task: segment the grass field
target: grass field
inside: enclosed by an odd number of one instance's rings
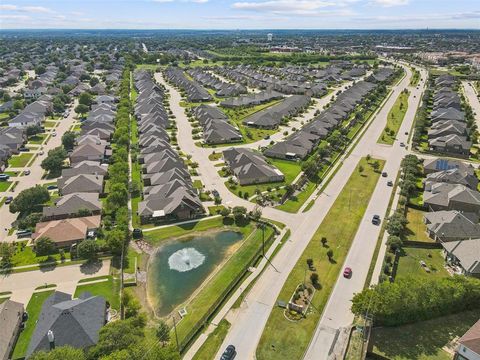
[[[403,247],[401,255],[399,259],[398,270],[397,269],[396,279],[404,278],[410,276],[424,278],[431,278],[433,277],[438,278],[450,276],[444,267],[445,260],[440,249],[428,249],[408,247]],[[426,272],[424,268],[420,265],[420,261],[424,261],[426,265],[431,271],[430,273]]]
[[[221,109],[238,128],[239,128],[242,135],[245,143],[249,143],[258,141],[279,131],[278,129],[274,130],[264,129],[258,129],[246,126],[243,124],[243,120],[253,114],[257,112],[270,107],[276,104],[282,100],[275,100],[267,103],[255,106],[242,109],[236,108],[233,109],[229,108],[225,108],[221,107]]]
[[[23,358],[25,355],[38,318],[43,304],[46,299],[54,292],[52,291],[46,291],[42,292],[33,294],[26,308],[29,316],[24,329],[20,334],[16,344],[13,352],[12,359],[16,359]]]
[[[298,162],[286,160],[278,159],[268,159],[268,160],[272,165],[276,167],[284,174],[285,178],[285,182],[289,184],[292,183],[301,171],[301,164]]]
[[[309,198],[316,188],[317,184],[309,181],[302,192],[297,195],[290,198],[283,204],[276,207],[277,209],[292,213],[298,212],[302,206]]]
[[[451,360],[453,356],[441,349],[456,337],[462,336],[480,317],[480,310],[474,310],[407,325],[396,327],[386,327],[374,329],[370,342],[373,344],[373,349],[374,353],[387,357],[392,360]]]
[[[18,168],[23,167],[31,160],[34,155],[33,153],[21,153],[23,154],[12,156],[8,161],[9,167]]]
[[[84,285],[80,285],[76,288],[74,297],[78,297],[82,292],[88,292],[96,296],[103,296],[110,304],[113,309],[119,310],[120,306],[120,296],[119,298],[120,290],[120,285],[119,280],[113,279],[110,275],[107,281]]]
[[[41,264],[43,262],[47,262],[58,261],[61,259],[58,253],[46,256],[37,256],[32,247],[28,246],[22,247],[25,242],[20,241],[16,243],[15,253],[13,257],[11,262],[13,267],[37,264]],[[65,259],[70,259],[70,253],[65,251]]]
[[[193,358],[193,360],[213,360],[221,345],[231,325],[226,319],[222,319],[218,325],[213,332],[209,335],[207,339],[197,352]]]
[[[320,313],[324,307],[337,278],[356,232],[365,212],[373,191],[379,178],[384,162],[380,161],[380,171],[375,173],[369,163],[363,158],[339,195],[288,277],[280,293],[278,300],[288,301],[298,285],[304,281],[307,259],[311,258],[319,276],[320,285],[311,302],[318,311],[313,312],[299,322],[291,322],[285,319],[283,309],[276,307],[271,312],[257,350],[257,359],[261,360],[274,359],[300,359],[308,344],[320,317]],[[330,247],[334,252],[333,261],[329,260],[326,254]],[[327,247],[323,247],[320,241],[323,236],[327,238]],[[361,174],[358,170],[358,166],[363,166],[364,170]],[[307,272],[308,280],[311,272]],[[354,197],[350,196],[353,192]]]
[[[8,189],[12,183],[11,181],[0,181],[0,192],[4,192],[8,190]]]
[[[429,237],[426,232],[426,226],[423,219],[424,212],[413,208],[409,207],[407,213],[407,217],[408,223],[406,227],[407,240],[415,241],[430,242],[430,243],[435,241]]]
[[[155,246],[164,240],[171,238],[179,237],[215,228],[220,228],[231,224],[227,223],[221,216],[209,219],[186,224],[182,225],[174,225],[150,231],[144,231],[144,240]]]
[[[392,145],[397,135],[399,129],[403,121],[406,112],[408,108],[408,100],[410,93],[408,92],[402,92],[395,102],[388,115],[387,120],[387,124],[384,130],[377,141],[378,143]]]
[[[49,134],[44,133],[42,134],[38,134],[34,136],[29,138],[28,143],[31,144],[42,144],[44,140],[48,135]]]

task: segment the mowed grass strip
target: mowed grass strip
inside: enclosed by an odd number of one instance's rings
[[[365,212],[384,165],[384,161],[371,159],[370,163],[377,160],[380,164],[380,169],[376,173],[366,159],[362,158],[342,191],[339,195],[321,224],[310,241],[285,283],[277,300],[288,301],[298,285],[303,282],[307,265],[306,260],[311,258],[319,276],[321,287],[314,295],[312,302],[317,311],[310,312],[306,318],[296,322],[291,322],[284,317],[284,308],[274,307],[268,320],[256,352],[258,360],[275,359],[300,359],[307,347],[337,278],[354,237]],[[333,249],[333,262],[329,261],[327,254],[328,249]],[[327,237],[327,247],[322,246],[321,241],[322,237]],[[311,272],[307,271],[306,277],[309,282]],[[364,172],[359,172],[360,165],[364,168]]]
[[[213,360],[221,345],[231,325],[226,319],[223,319],[214,330],[208,337],[207,339],[194,356],[192,360]]]
[[[23,154],[12,156],[8,161],[9,167],[18,168],[26,166],[29,161],[31,160],[34,155],[33,153],[21,153]]]
[[[54,291],[46,291],[33,294],[27,306],[26,310],[28,314],[28,319],[25,324],[25,328],[21,332],[18,339],[13,352],[12,359],[16,359],[23,358],[26,354],[27,349],[34,331],[38,318],[40,314],[41,308],[44,302]]]
[[[406,92],[402,91],[388,114],[387,120],[387,124],[384,130],[377,141],[377,143],[392,145],[394,142],[404,118],[406,112],[408,108],[408,99],[411,92]]]

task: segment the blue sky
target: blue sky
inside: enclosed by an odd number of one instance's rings
[[[309,29],[380,29],[457,28],[471,28],[480,29],[480,0],[239,0],[29,0],[0,0],[0,29],[25,28],[58,28],[143,29]]]

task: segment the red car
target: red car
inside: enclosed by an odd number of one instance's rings
[[[352,275],[352,269],[350,267],[346,267],[344,270],[343,275],[346,278],[350,278]]]

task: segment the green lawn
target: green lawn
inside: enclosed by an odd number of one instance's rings
[[[197,179],[198,180],[194,180],[193,183],[193,187],[196,189],[203,189],[203,185],[202,181]]]
[[[209,160],[214,161],[221,159],[223,155],[222,156],[222,152],[213,152],[208,156]]]
[[[420,72],[414,68],[411,68],[412,72],[412,77],[410,82],[410,86],[417,86],[420,80]]]
[[[41,133],[43,134],[38,134],[34,136],[29,138],[28,143],[31,144],[42,144],[44,140],[48,135],[45,133]]]
[[[399,129],[403,121],[406,112],[408,108],[408,100],[410,93],[402,92],[395,102],[393,106],[390,110],[388,114],[387,120],[387,124],[384,130],[377,141],[378,143],[392,145],[397,135]]]
[[[309,181],[302,192],[297,195],[290,198],[283,204],[276,207],[276,208],[287,212],[294,213],[298,212],[301,207],[309,198],[316,188],[317,184]]]
[[[425,278],[431,278],[433,277],[438,278],[450,276],[445,269],[444,266],[445,261],[441,249],[430,249],[407,247],[403,247],[398,266],[396,277],[397,279],[411,276]],[[424,261],[426,265],[431,271],[430,273],[426,272],[424,267],[420,266],[420,261]]]
[[[12,183],[11,181],[0,181],[0,192],[4,192],[8,190],[8,189]]]
[[[23,246],[27,241],[16,242],[16,248],[14,256],[12,258],[12,265],[13,267],[29,265],[40,264],[43,262],[51,262],[60,260],[60,255],[58,253],[46,256],[37,256],[32,247],[28,246]],[[70,259],[70,253],[65,251],[65,259]]]
[[[279,159],[268,159],[268,162],[279,169],[284,175],[285,177],[285,182],[289,184],[292,183],[301,171],[301,164],[298,162]]]
[[[256,230],[252,223],[240,229],[245,239],[239,249],[235,251],[233,255],[200,291],[191,302],[186,304],[188,313],[177,326],[177,331],[180,342],[184,341],[195,325],[207,314],[209,309],[216,303],[221,300],[221,296],[230,285],[244,273],[245,266],[251,263],[258,251],[262,246],[262,230]],[[267,227],[265,234],[265,240],[274,233],[272,227]],[[183,303],[179,308],[186,306]]]
[[[161,242],[166,239],[184,236],[198,232],[207,230],[215,228],[220,228],[227,225],[226,221],[221,217],[216,217],[202,221],[201,221],[180,225],[173,225],[166,227],[149,231],[144,231],[144,240],[148,242],[152,245],[157,245]]]
[[[26,166],[29,161],[31,160],[34,155],[33,153],[21,153],[23,154],[12,156],[8,161],[9,167],[18,168]]]
[[[47,129],[55,127],[58,122],[56,121],[48,120],[44,122],[44,127]]]
[[[408,207],[407,216],[408,223],[406,227],[407,240],[415,241],[430,242],[434,242],[434,240],[429,237],[426,232],[426,226],[423,220],[424,212],[410,207]]]
[[[296,288],[305,279],[306,259],[311,258],[317,270],[321,286],[314,296],[312,302],[315,308],[321,312],[327,301],[331,291],[335,283],[358,227],[364,215],[372,194],[380,175],[384,162],[379,160],[381,166],[379,172],[375,172],[363,157],[353,173],[309,243],[287,279],[280,293],[278,300],[288,301]],[[304,319],[298,322],[291,322],[285,318],[283,309],[276,307],[272,310],[256,352],[258,360],[271,359],[300,359],[308,344],[321,314],[316,311],[311,313]],[[334,252],[333,261],[329,261],[326,253],[330,247]],[[323,247],[320,241],[322,237],[327,237],[327,247]],[[360,165],[364,167],[362,174],[357,170]],[[310,279],[310,271],[306,277]]]
[[[34,293],[32,296],[27,306],[26,310],[28,313],[29,317],[26,323],[23,331],[21,332],[16,344],[13,352],[12,359],[16,359],[23,358],[25,355],[38,318],[43,304],[46,299],[54,292],[52,291],[44,291],[46,292]]]
[[[226,319],[222,319],[218,325],[214,330],[208,337],[207,339],[197,352],[193,358],[193,360],[213,360],[227,334],[228,331],[231,325]]]
[[[120,306],[120,300],[119,296],[120,292],[120,284],[119,280],[114,279],[110,276],[107,281],[100,282],[91,284],[77,286],[74,297],[78,297],[81,293],[85,292],[89,292],[93,295],[99,296],[103,296],[110,304],[113,309],[119,310]]]
[[[258,129],[246,126],[243,124],[243,120],[248,117],[257,112],[270,107],[280,102],[282,100],[274,100],[269,102],[255,106],[244,108],[227,108],[219,107],[239,129],[243,137],[245,143],[249,143],[258,141],[279,131],[278,129],[274,130]]]
[[[389,327],[377,328],[373,330],[370,342],[373,344],[373,349],[374,353],[384,356],[392,360],[451,360],[452,356],[441,349],[456,337],[460,337],[480,318],[480,310],[473,310],[426,321],[395,327]]]

